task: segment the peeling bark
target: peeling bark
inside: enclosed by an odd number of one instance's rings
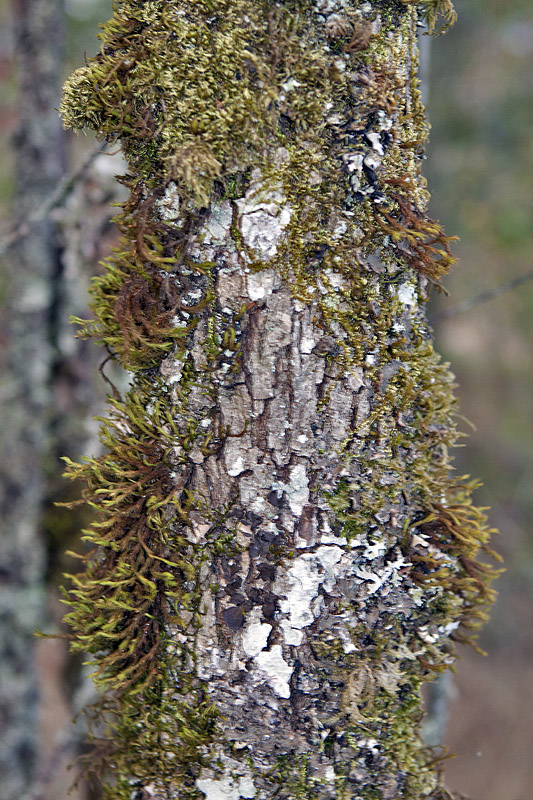
[[[99,747],[89,768],[111,772],[108,796],[224,799],[445,798],[434,756],[419,741],[420,685],[454,662],[452,638],[477,625],[489,600],[491,571],[475,559],[489,538],[483,514],[470,504],[471,484],[451,476],[448,449],[455,441],[453,377],[433,350],[423,307],[429,283],[437,283],[453,259],[441,227],[426,215],[427,194],[420,170],[426,127],[418,90],[416,45],[418,12],[452,14],[449,3],[373,2],[153,2],[142,5],[122,1],[104,35],[103,51],[68,82],[62,110],[70,126],[92,125],[102,136],[121,139],[128,159],[130,198],[119,221],[125,242],[93,289],[96,321],[86,325],[134,375],[132,391],[122,400],[115,398],[103,436],[109,455],[69,469],[89,482],[85,498],[102,512],[102,523],[87,535],[96,546],[73,590],[74,609],[69,615],[75,648],[93,653],[104,698],[93,710]]]

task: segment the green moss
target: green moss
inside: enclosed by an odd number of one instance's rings
[[[104,27],[102,52],[68,80],[61,108],[67,127],[92,127],[104,138],[119,138],[137,181],[128,180],[132,198],[118,221],[124,235],[124,246],[105,265],[106,273],[94,281],[96,324],[86,323],[81,334],[96,336],[131,369],[156,365],[177,340],[183,344],[195,320],[181,327],[172,326],[172,311],[178,299],[160,272],[176,262],[174,227],[162,222],[157,212],[158,192],[171,182],[176,182],[185,222],[194,223],[194,208],[207,205],[217,182],[228,187],[222,195],[245,189],[244,175],[260,165],[267,181],[284,187],[294,212],[288,239],[278,261],[285,274],[292,268],[297,291],[309,300],[309,275],[301,272],[313,248],[328,248],[324,268],[343,266],[350,271],[357,252],[374,251],[390,239],[397,244],[396,259],[438,281],[454,261],[441,228],[423,212],[427,196],[420,183],[419,162],[412,151],[422,147],[427,130],[421,104],[412,103],[408,117],[401,116],[380,172],[381,203],[368,202],[355,209],[354,231],[364,230],[336,245],[323,224],[346,190],[346,177],[339,182],[339,158],[346,145],[345,136],[326,123],[324,108],[352,106],[352,88],[345,72],[338,69],[320,47],[304,46],[307,34],[304,14],[294,16],[292,7],[269,9],[265,5],[217,1],[209,4],[180,2],[181,16],[155,3],[140,10],[135,2],[121,2],[113,19]],[[393,111],[399,86],[389,65],[391,57],[405,60],[407,52],[390,52],[375,36],[364,53],[372,66],[362,108],[368,116]],[[291,158],[279,168],[272,164],[272,147],[287,146]],[[310,191],[307,176],[318,169],[323,176],[322,185]],[[305,92],[286,89],[292,81],[307,88]],[[363,128],[370,120],[356,117],[362,111],[354,109],[356,122]],[[323,311],[326,318],[339,311],[336,305]],[[360,361],[361,348],[351,358]]]
[[[282,94],[280,84],[289,77],[310,82],[310,88],[323,89],[305,110],[306,125],[312,125],[321,113],[320,99],[328,80],[323,73],[325,59],[312,50],[307,51],[300,35],[303,22],[298,14],[291,25],[286,22],[293,9],[268,8],[268,4],[226,0],[180,2],[178,14],[175,4],[143,3],[142,10],[134,0],[117,4],[114,17],[103,28],[101,53],[68,80],[61,109],[67,126],[77,129],[89,126],[108,139],[120,138],[135,173],[157,186],[162,177],[179,179],[181,189],[198,205],[208,205],[215,179],[261,160],[267,136],[277,125],[276,99]],[[268,46],[278,51],[265,59]],[[145,152],[147,136],[151,139],[149,153]],[[271,69],[278,57],[279,69]],[[290,58],[282,57],[286,49]]]
[[[104,794],[116,800],[130,800],[136,781],[141,785],[145,784],[147,775],[156,776],[153,784],[157,791],[178,780],[181,787],[181,796],[189,800],[199,800],[201,794],[194,785],[202,767],[210,763],[205,742],[212,742],[216,737],[217,711],[206,698],[205,691],[191,683],[187,688],[186,699],[181,700],[175,696],[169,696],[165,687],[172,683],[172,675],[164,675],[165,680],[142,692],[130,697],[106,695],[103,699],[85,711],[97,748],[84,759],[87,776],[96,783],[101,781]],[[96,770],[95,755],[99,762]]]
[[[449,29],[455,22],[458,17],[451,0],[400,0],[406,5],[414,5],[419,8],[427,24],[429,33],[442,33]],[[440,18],[443,18],[443,22],[440,28],[437,28],[437,24]]]
[[[277,766],[268,777],[272,780],[273,787],[272,792],[272,797],[290,797],[296,800],[304,800],[311,796],[314,788],[312,779],[311,781],[308,774],[309,764],[309,756],[303,755],[296,759],[288,755],[284,755],[279,758]]]
[[[86,480],[84,499],[98,514],[100,520],[83,534],[92,548],[84,558],[85,572],[71,576],[72,587],[65,596],[72,609],[67,616],[74,651],[92,655],[95,683],[105,691],[100,701],[85,711],[94,722],[93,732],[99,744],[104,768],[114,774],[142,777],[156,770],[163,784],[171,774],[190,775],[195,765],[204,763],[207,747],[212,740],[217,712],[208,701],[206,689],[193,675],[190,650],[169,638],[169,631],[194,631],[200,623],[199,565],[209,554],[196,548],[186,537],[189,512],[198,507],[183,488],[178,488],[170,473],[179,466],[178,446],[186,451],[187,426],[180,427],[170,414],[168,401],[161,387],[149,387],[137,383],[124,401],[113,400],[111,416],[103,421],[102,440],[107,454],[79,465],[68,461],[67,477]],[[213,553],[221,546],[215,532],[224,514],[219,510],[213,517]],[[100,774],[103,764],[91,754],[86,766],[88,773]],[[170,507],[181,526],[168,524]],[[173,670],[169,672],[169,647],[172,653]],[[164,753],[157,745],[163,738],[166,743]],[[226,537],[224,547],[231,552],[231,543]]]

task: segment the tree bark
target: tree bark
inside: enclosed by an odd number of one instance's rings
[[[93,654],[102,700],[86,712],[94,722],[95,748],[88,759],[90,771],[108,774],[107,796],[223,799],[266,798],[446,798],[434,752],[422,747],[420,686],[453,663],[453,640],[465,638],[484,616],[493,570],[476,560],[489,537],[483,513],[471,504],[472,483],[452,475],[448,450],[457,439],[453,376],[435,353],[423,310],[429,284],[437,283],[453,261],[444,232],[426,213],[428,196],[420,169],[427,129],[417,81],[417,23],[422,14],[433,28],[439,12],[451,20],[454,12],[447,0],[347,2],[332,0],[208,0],[141,3],[123,0],[105,29],[101,52],[67,82],[62,108],[67,126],[91,126],[107,139],[120,139],[129,165],[129,196],[119,220],[124,242],[93,286],[95,320],[84,325],[134,377],[124,399],[114,392],[102,433],[107,455],[68,467],[70,476],[87,480],[86,498],[101,514],[101,522],[85,534],[93,546],[70,594],[73,647]]]

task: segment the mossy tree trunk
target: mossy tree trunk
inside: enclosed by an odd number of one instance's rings
[[[492,571],[475,559],[489,538],[484,516],[470,501],[472,485],[450,473],[448,450],[456,440],[452,375],[434,352],[423,309],[429,285],[438,282],[452,261],[444,231],[425,214],[428,198],[420,168],[427,128],[417,82],[417,24],[454,18],[449,0],[348,2],[344,0],[178,0],[122,1],[104,30],[101,52],[68,81],[62,108],[67,126],[95,128],[102,137],[120,140],[129,164],[129,197],[118,220],[124,242],[93,283],[95,320],[84,325],[132,375],[131,389],[123,399],[115,391],[102,433],[106,456],[69,467],[70,476],[87,480],[86,498],[102,515],[86,536],[94,546],[70,593],[73,646],[92,654],[103,699],[87,711],[94,722],[95,748],[87,760],[90,771],[108,777],[107,796],[119,798],[383,798],[440,798],[446,796],[433,755],[419,742],[420,686],[454,662],[453,644],[483,619]]]

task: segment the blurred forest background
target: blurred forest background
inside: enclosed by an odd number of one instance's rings
[[[97,371],[103,357],[93,346],[75,339],[68,315],[86,316],[87,286],[97,264],[116,242],[110,203],[121,201],[121,189],[112,176],[123,171],[119,154],[96,156],[95,140],[61,133],[54,110],[59,101],[58,86],[68,72],[97,50],[98,23],[110,17],[111,0],[65,0],[64,10],[60,0],[0,0],[0,251],[13,227],[29,224],[33,233],[3,255],[0,277],[0,393],[2,408],[0,508],[3,526],[0,559],[0,679],[0,724],[18,713],[20,726],[19,758],[38,776],[31,789],[21,787],[16,800],[65,800],[72,775],[65,770],[78,746],[70,720],[90,692],[80,662],[68,657],[63,639],[32,642],[32,628],[58,630],[62,613],[58,589],[64,572],[76,569],[66,550],[76,547],[84,511],[67,512],[53,503],[78,497],[80,489],[61,480],[61,455],[78,458],[98,447],[91,415],[100,413],[108,387]],[[459,22],[445,37],[424,44],[425,87],[432,132],[425,171],[432,194],[431,214],[461,239],[454,248],[461,261],[446,282],[449,296],[434,295],[429,308],[439,348],[457,376],[461,412],[475,426],[456,458],[457,470],[483,480],[477,503],[491,507],[490,520],[502,532],[493,545],[505,558],[506,571],[498,582],[499,599],[479,641],[489,658],[463,647],[453,680],[447,685],[449,718],[444,740],[456,757],[445,762],[448,785],[476,800],[531,800],[533,780],[533,591],[533,279],[486,302],[469,300],[533,269],[533,4],[528,0],[456,0]],[[48,62],[32,61],[30,16],[45,14],[45,6],[56,8],[49,21]],[[13,530],[9,520],[17,501],[28,517],[18,542],[11,546]],[[32,726],[31,698],[37,711],[38,751],[36,760],[24,733]],[[12,800],[2,771],[14,766],[3,762],[11,750],[0,750],[0,800]],[[10,569],[21,560],[29,564],[20,588],[10,586]],[[20,474],[36,489],[30,498],[22,493]],[[33,209],[45,210],[52,205],[47,220],[30,216]],[[78,178],[68,189],[62,181],[78,169]],[[33,646],[37,650],[31,669],[24,663]],[[72,797],[87,798],[83,786]],[[13,344],[28,335],[28,345]],[[17,433],[25,446],[15,448]],[[37,580],[45,571],[46,586]],[[30,295],[22,286],[32,282]],[[42,77],[43,91],[34,83]],[[42,700],[35,703],[36,686]]]

